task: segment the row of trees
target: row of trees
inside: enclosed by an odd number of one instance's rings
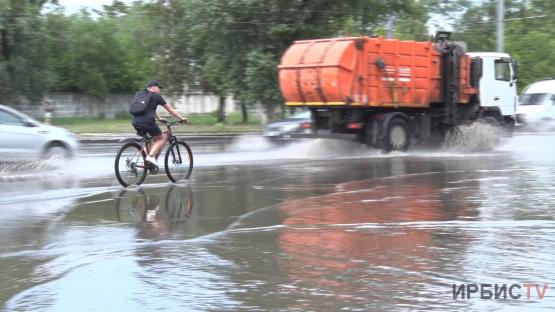
[[[164,81],[170,90],[181,91],[184,86],[214,93],[222,97],[230,93],[245,106],[254,103],[263,103],[271,114],[283,102],[278,91],[276,67],[283,52],[294,40],[344,35],[386,34],[387,19],[394,18],[394,36],[403,39],[425,40],[429,38],[427,26],[430,20],[440,16],[452,23],[455,39],[467,41],[469,50],[495,50],[495,1],[452,0],[238,0],[173,0],[137,1],[129,5],[117,0],[100,11],[84,11],[68,16],[55,0],[0,0],[0,102],[23,98],[38,102],[47,91],[81,92],[101,97],[113,92],[131,92],[139,89],[148,78],[156,77]],[[551,74],[555,64],[555,24],[555,13],[550,0],[506,0],[506,50],[518,58],[521,64],[521,85]]]

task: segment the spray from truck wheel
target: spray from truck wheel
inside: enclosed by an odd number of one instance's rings
[[[492,150],[499,144],[501,137],[501,129],[497,126],[487,122],[475,122],[470,124],[455,126],[452,130],[447,133],[443,147],[445,150],[450,151],[466,153],[480,152]]]

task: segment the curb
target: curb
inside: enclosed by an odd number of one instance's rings
[[[80,144],[95,144],[118,143],[123,139],[128,138],[135,138],[140,139],[140,137],[135,134],[129,133],[127,134],[86,134],[78,135],[78,139]],[[186,141],[226,141],[231,140],[239,136],[244,135],[260,135],[260,132],[240,132],[242,133],[208,134],[190,134],[186,135],[176,134],[177,137]]]

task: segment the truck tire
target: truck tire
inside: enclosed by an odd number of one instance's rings
[[[400,118],[395,118],[390,121],[385,130],[382,139],[382,153],[388,153],[392,151],[406,151],[410,144],[410,136],[409,125],[404,119]]]
[[[514,127],[514,121],[511,119],[507,121],[499,114],[497,115],[492,115],[486,116],[478,120],[478,121],[483,123],[488,124],[494,127],[498,130],[500,136],[505,138],[509,138],[513,137]]]
[[[487,116],[480,119],[479,120],[479,121],[485,124],[492,125],[490,126],[496,127],[500,127],[501,122],[500,121],[499,119],[493,116]]]

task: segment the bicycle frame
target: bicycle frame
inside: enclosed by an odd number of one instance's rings
[[[158,159],[162,153],[162,152],[169,140],[170,144],[178,140],[177,139],[173,134],[171,126],[175,123],[168,123],[166,126],[167,129],[162,132],[163,140],[164,138],[164,143],[154,158]],[[144,140],[143,148],[141,152],[144,156],[149,155],[150,151],[150,146],[152,143],[153,137]]]
[[[176,135],[175,137],[172,132],[171,126],[177,122],[169,122],[166,126],[167,129],[162,133],[164,142],[160,149],[155,156],[155,159],[158,159],[162,152],[168,142],[171,144],[177,141]],[[145,139],[144,143],[143,148],[141,152],[144,156],[149,155],[150,150],[150,146],[152,143],[153,137]],[[178,161],[180,165],[182,162],[181,156],[179,152],[179,147],[177,144],[176,148],[178,152]],[[175,160],[175,155],[172,149],[172,156]]]

